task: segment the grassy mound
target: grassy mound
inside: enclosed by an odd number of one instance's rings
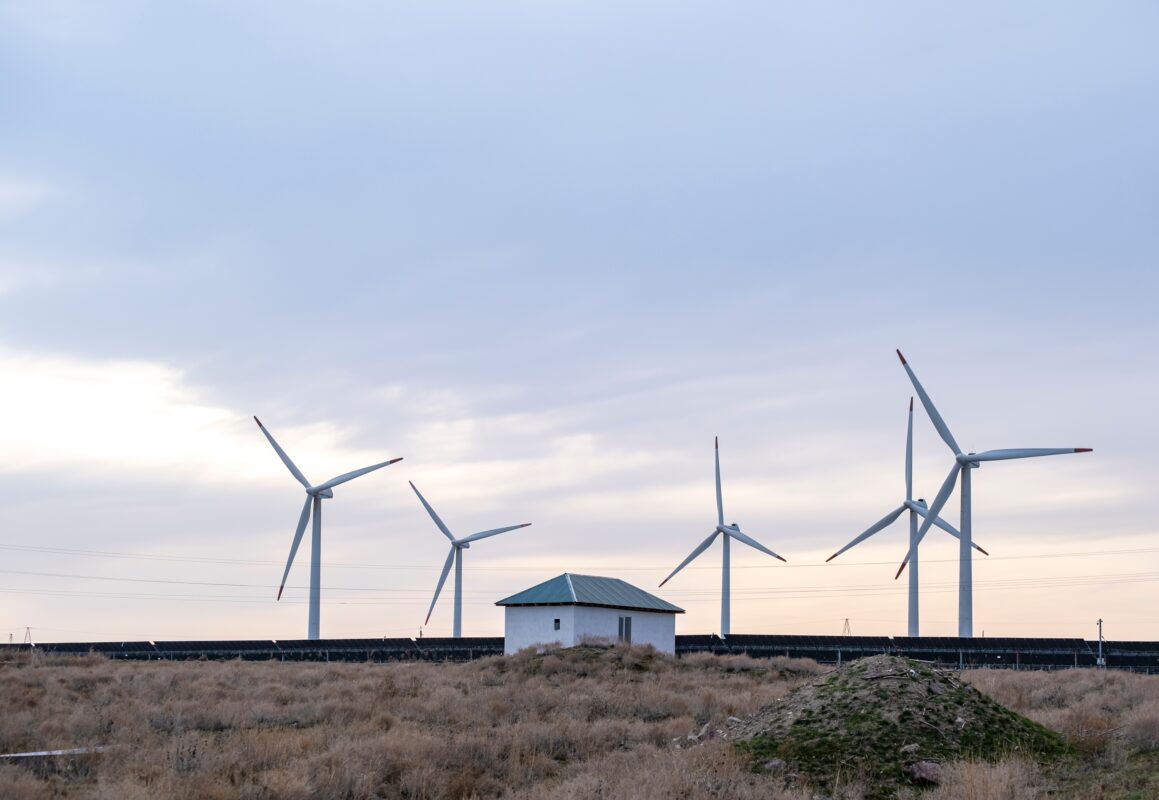
[[[743,721],[734,725],[724,734],[750,755],[756,768],[800,773],[825,790],[845,781],[858,781],[868,787],[871,798],[895,797],[900,786],[922,785],[936,775],[939,763],[963,759],[994,761],[1013,754],[1040,761],[1051,760],[1065,754],[1066,742],[1056,733],[1012,711],[951,676],[921,663],[884,654],[855,661],[819,680],[802,687]]]

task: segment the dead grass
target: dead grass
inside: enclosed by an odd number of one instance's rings
[[[1107,670],[1082,669],[1053,672],[1012,672],[1004,670],[980,670],[963,673],[964,679],[1010,708],[1064,735],[1077,757],[1061,767],[1047,771],[1040,770],[1036,778],[1029,779],[1024,791],[1029,798],[1051,789],[1050,797],[1099,798],[1105,800],[1159,797],[1159,677]]]
[[[1034,800],[1044,796],[1044,776],[1039,766],[1033,763],[1019,759],[1008,759],[995,764],[974,761],[953,763],[945,766],[943,783],[925,795],[925,800]]]
[[[452,798],[516,796],[583,796],[588,780],[625,788],[634,780],[627,763],[650,762],[663,777],[649,796],[665,797],[716,786],[721,796],[748,797],[759,785],[723,745],[679,762],[687,768],[674,769],[671,741],[708,722],[719,725],[729,715],[770,702],[818,668],[810,662],[675,661],[645,649],[593,648],[486,659],[466,664],[297,664],[236,662],[134,663],[93,660],[0,666],[0,691],[8,712],[0,717],[0,753],[108,744],[115,749],[88,759],[84,771],[48,770],[41,775],[11,766],[4,797],[67,794],[71,797]]]
[[[1135,752],[1154,750],[1159,744],[1159,684],[1155,677],[1115,671],[1083,669],[1049,673],[978,670],[964,673],[965,679],[1006,706],[1064,735],[1075,749],[1084,756],[1117,759]]]
[[[762,798],[804,800],[813,796],[806,784],[752,773],[727,743],[710,737],[732,715],[744,717],[826,670],[809,661],[699,655],[676,660],[639,648],[581,648],[538,655],[530,652],[460,664],[341,664],[222,662],[110,662],[95,658],[0,664],[0,753],[100,745],[112,748],[99,755],[27,765],[0,764],[0,797],[24,800],[55,797],[111,799],[318,798],[517,798]],[[1079,672],[1043,674],[987,672],[967,676],[978,688],[1077,741],[1091,741],[1091,763],[1122,763],[1157,749],[1159,678]],[[1034,768],[957,765],[960,785],[1040,787],[1051,782]],[[988,794],[934,794],[935,798],[1035,796],[991,787]],[[676,749],[672,743],[707,724],[705,743]],[[835,799],[856,800],[860,795],[855,775],[837,789]]]

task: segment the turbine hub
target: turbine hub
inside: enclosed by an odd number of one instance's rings
[[[316,491],[311,488],[306,490],[309,495],[322,498],[333,498],[333,490],[329,488],[320,491]]]

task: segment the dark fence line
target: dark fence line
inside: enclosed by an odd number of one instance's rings
[[[701,652],[723,655],[732,654],[763,658],[779,656],[813,659],[821,663],[840,663],[869,655],[891,653],[954,668],[1060,669],[1097,666],[1098,643],[1079,639],[817,636],[735,634],[725,638],[714,635],[677,635],[675,644],[677,656]],[[504,653],[502,637],[428,638],[303,640],[163,641],[23,644],[0,645],[0,658],[35,652],[46,655],[81,656],[93,653],[116,659],[139,660],[185,660],[374,661],[465,661]],[[1103,658],[1107,668],[1159,674],[1159,642],[1103,642]]]
[[[696,652],[708,652],[716,654],[742,654],[754,657],[782,656],[813,659],[821,663],[839,663],[869,655],[885,653],[900,655],[950,668],[1062,669],[1098,666],[1098,643],[1079,639],[902,637],[800,636],[756,635],[735,634],[723,639],[716,636],[676,636],[677,655]],[[1104,642],[1102,646],[1104,667],[1159,674],[1159,642]]]
[[[75,643],[46,643],[38,645],[0,645],[0,654],[37,652],[46,655],[79,656],[98,654],[112,659],[135,660],[205,660],[356,661],[464,661],[503,653],[503,639],[499,637],[478,637],[474,638],[368,639],[180,641],[155,641]]]

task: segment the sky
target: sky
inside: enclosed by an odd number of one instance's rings
[[[906,635],[906,580],[893,580],[908,538],[902,521],[826,565],[824,559],[901,502],[908,382],[894,351],[901,348],[963,448],[1092,447],[1090,454],[987,464],[974,475],[974,538],[992,555],[975,559],[975,635],[1096,637],[1099,617],[1109,639],[1159,640],[1159,427],[1159,276],[1159,11],[1153,3],[982,2],[954,8],[917,3],[430,3],[0,2],[0,560],[0,635],[54,641],[304,638],[309,539],[275,600],[304,495],[251,420],[257,414],[312,482],[395,456],[405,460],[339,487],[323,507],[322,636],[330,638],[451,634],[451,586],[423,625],[448,546],[406,484],[413,480],[456,535],[530,521],[533,526],[476,543],[464,556],[464,635],[502,635],[501,598],[567,571],[620,577],[684,608],[677,633],[719,631],[720,545],[658,589],[659,582],[714,528],[713,437],[720,436],[725,515],[789,563],[733,545],[732,632],[838,635]],[[957,634],[957,542],[935,530],[922,545],[922,634]],[[932,499],[953,461],[920,407],[915,412],[915,494]],[[944,514],[957,525],[957,493]]]

